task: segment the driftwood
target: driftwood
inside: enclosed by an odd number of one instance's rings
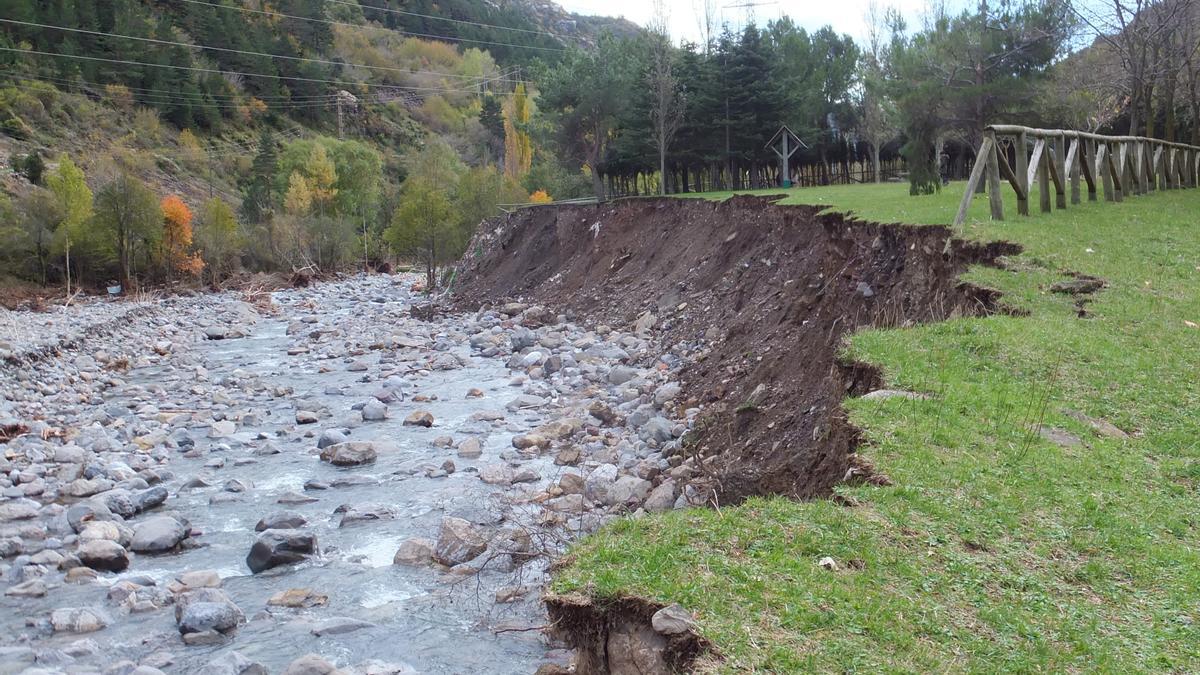
[[[1014,125],[992,125],[987,127],[954,222],[955,227],[962,224],[981,180],[986,182],[992,220],[1004,220],[1001,178],[1012,187],[1017,197],[1017,210],[1020,215],[1029,215],[1030,188],[1036,182],[1039,189],[1039,208],[1043,212],[1067,208],[1067,203],[1080,204],[1085,183],[1088,201],[1097,201],[1101,191],[1105,201],[1121,202],[1126,197],[1154,191],[1197,187],[1200,174],[1200,147],[1145,137],[1105,135],[1068,130],[1032,128]],[[1014,161],[1009,162],[1010,148]]]

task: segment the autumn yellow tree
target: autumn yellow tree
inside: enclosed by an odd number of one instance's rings
[[[505,174],[511,178],[518,179],[522,178],[529,172],[532,165],[532,141],[527,127],[531,117],[531,106],[524,83],[518,83],[504,109],[505,159]]]
[[[177,272],[189,276],[198,276],[203,269],[204,263],[199,254],[190,253],[193,238],[192,221],[192,213],[185,203],[177,195],[169,195],[161,201],[160,206],[163,216],[163,227],[160,254],[168,278],[173,278]]]
[[[311,195],[312,207],[323,216],[337,194],[338,190],[334,186],[337,181],[335,165],[323,146],[319,144],[315,144],[308,162],[305,168],[307,175],[306,182]]]

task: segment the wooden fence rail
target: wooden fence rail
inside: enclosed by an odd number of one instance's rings
[[[1069,196],[1071,204],[1079,204],[1082,198],[1082,182],[1086,183],[1087,201],[1097,201],[1101,192],[1105,201],[1121,202],[1125,197],[1162,189],[1196,188],[1200,172],[1200,147],[1145,137],[1104,135],[1069,130],[1039,129],[1013,125],[992,125],[987,127],[954,222],[956,226],[962,223],[981,181],[985,180],[992,220],[1004,220],[1001,178],[1005,179],[1016,193],[1018,214],[1029,215],[1030,187],[1036,183],[1039,191],[1039,209],[1050,213],[1052,192],[1056,209],[1066,209]]]

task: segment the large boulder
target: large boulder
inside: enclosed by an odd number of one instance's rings
[[[77,633],[85,633],[97,631],[107,626],[112,621],[103,610],[84,607],[82,608],[61,608],[53,611],[50,618],[50,622],[54,632]]]
[[[246,563],[253,573],[258,573],[278,566],[296,563],[315,553],[317,544],[316,538],[312,533],[295,529],[273,529],[262,532],[247,556]]]
[[[134,531],[130,547],[134,552],[145,553],[161,553],[173,550],[188,536],[187,528],[176,519],[169,516],[156,516],[134,525]]]
[[[602,464],[592,471],[586,478],[584,494],[591,501],[595,503],[609,503],[609,492],[618,478],[618,468],[612,464]]]
[[[293,511],[282,511],[270,514],[260,520],[255,526],[255,530],[259,532],[271,529],[297,529],[307,524],[307,519],[302,515]]]
[[[349,441],[328,446],[321,451],[320,458],[336,466],[356,466],[374,462],[379,454],[374,443],[361,441]]]
[[[453,566],[467,562],[481,555],[487,548],[487,542],[474,525],[464,519],[455,517],[447,517],[442,520],[440,533],[434,549],[434,558],[437,562],[449,566]]]
[[[114,541],[99,539],[83,542],[78,548],[76,554],[84,566],[100,571],[121,572],[129,566],[129,559],[126,551],[121,545]]]
[[[410,565],[428,565],[432,559],[435,545],[432,541],[422,538],[413,538],[402,542],[393,559],[393,564]]]
[[[222,589],[215,588],[201,588],[181,594],[176,601],[175,614],[180,634],[199,633],[210,631],[226,634],[236,629],[245,619],[244,614]]]

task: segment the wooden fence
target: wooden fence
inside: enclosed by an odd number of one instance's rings
[[[1103,192],[1104,200],[1120,202],[1126,197],[1156,190],[1196,187],[1200,168],[1200,147],[1143,137],[1103,135],[1077,131],[1037,129],[1013,125],[993,125],[987,127],[954,222],[956,226],[962,223],[981,181],[985,179],[992,220],[1004,220],[1001,178],[1006,179],[1017,195],[1018,214],[1029,215],[1030,186],[1038,184],[1040,211],[1051,212],[1052,185],[1056,209],[1066,209],[1068,192],[1073,205],[1081,202],[1081,178],[1086,184],[1088,201],[1097,201],[1099,191]]]

